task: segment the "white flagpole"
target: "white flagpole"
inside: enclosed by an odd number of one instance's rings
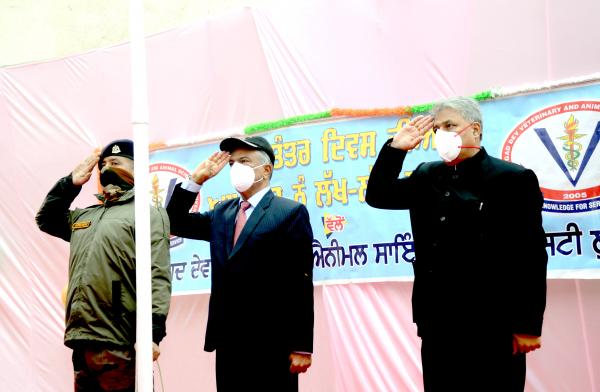
[[[136,326],[136,384],[138,392],[153,392],[152,362],[151,267],[149,191],[150,190],[149,167],[148,109],[147,86],[146,53],[144,27],[144,15],[143,0],[130,0],[129,19],[130,31],[132,98],[132,121],[134,140],[135,209],[136,272],[137,321]]]

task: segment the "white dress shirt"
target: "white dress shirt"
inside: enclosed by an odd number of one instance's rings
[[[248,220],[253,211],[262,199],[266,193],[270,190],[270,187],[265,187],[256,193],[247,200],[251,206],[245,211]],[[191,192],[198,193],[202,186],[191,180],[184,180],[181,184],[181,188]],[[241,204],[242,199],[240,199]]]

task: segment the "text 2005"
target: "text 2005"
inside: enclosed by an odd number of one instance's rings
[[[563,199],[566,200],[573,200],[578,199],[587,198],[587,192],[574,192],[570,193],[563,193]]]

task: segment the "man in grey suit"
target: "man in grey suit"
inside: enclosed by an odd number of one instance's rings
[[[177,185],[166,208],[171,222],[171,233],[182,237],[210,241],[211,261],[211,293],[205,343],[205,351],[216,351],[216,377],[218,391],[298,391],[298,373],[305,372],[311,364],[313,337],[312,230],[307,209],[302,204],[274,195],[270,188],[270,180],[273,172],[274,154],[269,142],[261,137],[249,137],[245,139],[227,138],[220,143],[221,151],[213,154],[198,166],[187,181]],[[189,212],[203,183],[218,174],[228,162],[231,167],[230,174],[232,184],[239,194],[239,198],[218,203],[211,211],[200,213]]]

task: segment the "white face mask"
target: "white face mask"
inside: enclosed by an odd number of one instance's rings
[[[234,162],[230,169],[230,179],[231,183],[238,192],[244,192],[250,188],[253,184],[262,180],[264,179],[262,178],[256,181],[254,180],[255,178],[254,169],[265,165],[264,163],[253,168],[245,165],[238,162]]]
[[[435,134],[435,140],[437,152],[442,160],[448,163],[455,161],[458,157],[462,148],[474,148],[479,149],[479,146],[466,146],[462,145],[462,141],[460,134],[462,133],[473,125],[473,123],[471,123],[458,132],[445,131],[441,129],[438,129]]]
[[[462,140],[458,133],[453,132],[449,131],[445,131],[438,129],[435,134],[436,149],[441,159],[446,162],[451,162],[455,160],[459,155],[461,151]]]

